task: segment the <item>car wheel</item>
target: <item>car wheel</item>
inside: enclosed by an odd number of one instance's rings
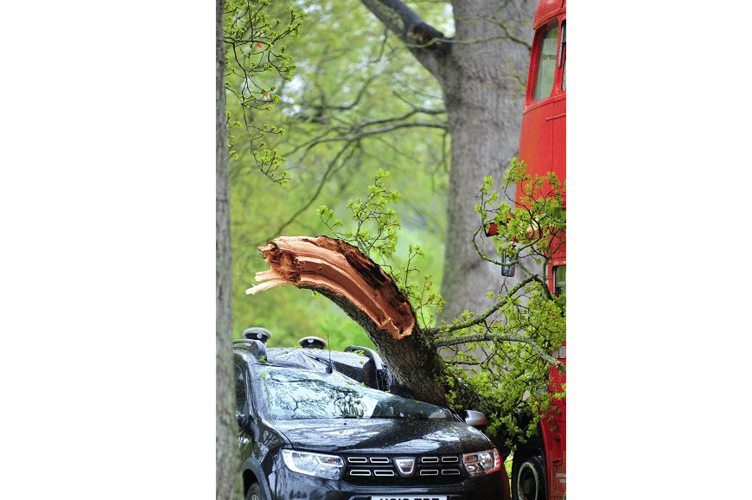
[[[521,458],[517,460],[518,453],[515,453],[515,459],[513,463],[512,478],[512,500],[547,500],[547,492],[545,464],[542,453],[539,449],[530,450],[526,453],[519,453]]]
[[[246,495],[245,500],[261,500],[261,492],[258,483],[253,483],[255,484],[252,484],[248,491]]]

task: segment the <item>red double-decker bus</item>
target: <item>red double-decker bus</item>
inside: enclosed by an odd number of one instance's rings
[[[532,176],[544,176],[549,172],[554,172],[562,183],[566,178],[566,0],[542,0],[537,7],[533,25],[534,34],[522,122],[519,159],[527,165],[527,172]],[[555,399],[551,410],[539,424],[539,432],[514,452],[511,482],[512,500],[563,500],[566,490],[566,399]],[[549,271],[549,288],[557,295],[566,292],[566,246],[564,242],[551,256]],[[561,384],[566,383],[566,376],[555,368],[550,368],[549,391],[561,391]],[[566,364],[566,344],[553,355]]]

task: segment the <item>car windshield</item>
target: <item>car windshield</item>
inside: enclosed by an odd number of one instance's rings
[[[300,369],[265,366],[258,369],[262,385],[261,402],[265,407],[268,418],[284,420],[291,419],[358,418],[400,418],[423,419],[433,418],[446,419],[452,418],[451,413],[446,409],[434,405],[405,398],[363,386],[357,382],[339,373],[331,374]]]

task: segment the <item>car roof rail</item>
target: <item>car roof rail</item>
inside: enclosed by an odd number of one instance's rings
[[[236,339],[232,341],[234,346],[238,346],[239,345],[247,347],[248,352],[254,356],[258,361],[265,361],[267,356],[266,352],[266,348],[264,343],[258,340],[250,339]]]
[[[376,379],[377,389],[384,391],[390,391],[394,386],[395,381],[392,375],[383,362],[379,354],[375,350],[362,346],[350,345],[343,350],[346,352],[361,352],[373,361],[376,372]]]
[[[384,366],[383,362],[378,353],[372,349],[366,347],[351,345],[344,349],[345,352],[354,352],[361,351],[368,357],[374,361],[375,367],[378,370],[383,370]]]

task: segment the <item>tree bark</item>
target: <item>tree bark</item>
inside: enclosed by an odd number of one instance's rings
[[[216,499],[228,500],[241,497],[241,485],[238,472],[237,424],[235,420],[234,381],[234,372],[232,358],[232,327],[231,286],[232,266],[230,232],[228,155],[228,136],[225,113],[226,103],[224,83],[225,57],[222,17],[224,0],[217,0],[216,9],[216,220],[216,419]]]
[[[535,2],[515,1],[500,3],[480,0],[454,0],[453,4],[456,23],[455,42],[442,84],[452,139],[447,231],[442,288],[447,305],[442,318],[448,321],[464,310],[483,311],[494,302],[485,295],[489,291],[498,291],[502,285],[502,278],[497,267],[479,257],[472,243],[473,237],[480,224],[479,216],[473,211],[484,176],[492,175],[498,186],[510,159],[518,154],[520,129],[524,90],[511,75],[515,73],[525,76],[528,66],[529,52],[526,46],[506,38],[504,30],[494,19],[533,19]],[[526,30],[516,35],[523,39],[530,39],[532,30],[520,22],[509,26]],[[519,280],[509,277],[505,283],[510,286]],[[490,250],[488,256],[496,256],[495,250]]]

